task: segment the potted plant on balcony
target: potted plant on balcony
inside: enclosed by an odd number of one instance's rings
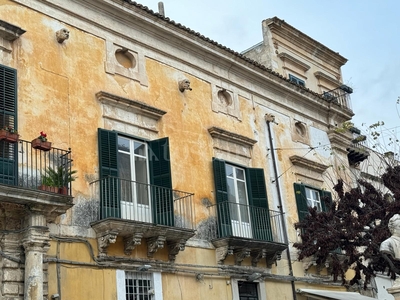
[[[78,170],[67,170],[64,166],[60,166],[56,168],[49,167],[45,170],[45,174],[42,178],[42,185],[38,189],[49,191],[66,195],[68,192],[68,183],[75,180],[77,177],[73,175],[76,174]]]
[[[18,142],[19,138],[19,134],[18,134],[17,130],[10,126],[6,126],[0,130],[0,140],[3,140],[10,143],[14,143]]]
[[[41,131],[39,137],[33,140],[32,139],[31,145],[32,143],[32,148],[45,151],[49,151],[51,148],[51,142],[47,141],[47,134],[42,131]]]

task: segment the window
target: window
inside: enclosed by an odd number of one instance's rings
[[[161,275],[160,273],[138,272],[132,272],[117,270],[116,274],[117,278],[117,300],[162,300],[162,286]]]
[[[4,128],[6,126],[10,126],[15,129],[17,129],[17,74],[16,70],[2,65],[0,65],[0,128]],[[13,185],[17,185],[17,157],[18,159],[17,150],[18,152],[17,144],[12,144],[4,141],[0,141],[0,183]]]
[[[318,211],[326,211],[329,207],[329,206],[332,201],[331,193],[326,191],[316,189],[300,184],[294,183],[294,187],[297,207],[299,217],[299,221],[303,220],[308,213],[308,207],[316,207]],[[325,203],[327,199],[328,203]]]
[[[101,218],[115,217],[165,225],[174,226],[172,188],[169,153],[169,144],[168,137],[153,141],[143,141],[118,134],[113,131],[99,129],[99,160],[100,178]]]
[[[252,281],[247,281],[231,278],[232,294],[232,300],[267,300],[267,293],[264,282]]]
[[[239,281],[238,283],[239,291],[239,299],[242,300],[258,300],[258,283],[252,282]]]
[[[305,81],[291,74],[289,74],[289,79],[290,81],[299,85],[305,87]]]
[[[219,159],[214,158],[213,163],[215,190],[217,206],[218,232],[219,237],[227,237],[232,236],[249,238],[272,241],[271,223],[269,213],[264,174],[263,169],[245,168],[233,165]]]

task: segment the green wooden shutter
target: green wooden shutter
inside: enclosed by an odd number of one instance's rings
[[[227,182],[225,166],[225,162],[216,158],[213,158],[213,165],[214,177],[215,191],[217,207],[217,215],[218,229],[219,237],[226,237],[232,235],[232,229],[228,199]]]
[[[308,215],[309,212],[307,202],[305,188],[305,186],[301,184],[294,183],[294,188],[296,201],[299,220],[300,221],[302,221],[306,215]]]
[[[120,183],[118,179],[118,137],[117,133],[99,128],[98,131],[99,164],[100,180],[100,218],[114,217],[119,218],[121,217],[120,206],[120,189],[119,187]]]
[[[17,70],[1,65],[0,66],[0,128],[3,128],[7,126],[17,129]],[[9,143],[4,141],[0,141],[0,184],[18,185],[18,161],[17,163],[18,155],[18,144]]]
[[[149,153],[150,178],[152,186],[151,187],[152,202],[153,208],[154,222],[161,225],[174,226],[174,205],[172,189],[172,183],[170,161],[169,142],[169,138],[164,138],[152,141],[148,143]]]
[[[320,192],[320,197],[321,201],[322,211],[327,211],[330,207],[332,203],[332,197],[331,192],[322,190]]]
[[[271,222],[266,189],[264,173],[264,169],[254,168],[250,168],[246,170],[247,190],[249,199],[250,213],[254,239],[271,241],[273,240],[271,226]]]

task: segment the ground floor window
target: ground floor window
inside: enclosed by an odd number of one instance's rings
[[[239,293],[239,300],[259,300],[258,295],[258,283],[252,282],[239,281],[238,283]]]
[[[241,279],[231,278],[232,294],[232,300],[267,300],[265,284],[263,281],[248,281]]]
[[[117,300],[162,300],[162,292],[161,273],[142,272],[128,271],[117,270]]]

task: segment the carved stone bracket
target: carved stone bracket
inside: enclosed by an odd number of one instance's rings
[[[281,253],[283,252],[279,251],[276,251],[274,254],[270,255],[269,254],[266,258],[266,263],[268,268],[271,268],[272,266],[272,264],[276,264],[277,261],[281,259]]]
[[[185,249],[186,240],[184,239],[180,239],[179,241],[169,242],[168,241],[169,251],[169,259],[171,262],[175,262],[176,256],[179,252],[180,251],[184,251]]]
[[[226,259],[227,255],[233,255],[233,249],[227,246],[221,246],[223,247],[218,247],[216,250],[216,255],[217,263],[221,265],[224,264],[224,260]]]
[[[108,232],[103,235],[99,237],[98,238],[98,246],[99,256],[107,256],[107,249],[109,245],[115,243],[117,238],[118,233],[116,232]]]
[[[258,249],[254,251],[251,251],[252,262],[252,266],[256,268],[258,263],[261,259],[266,258],[266,249]]]
[[[239,266],[241,265],[241,263],[245,258],[250,257],[251,250],[247,248],[239,248],[234,250],[235,260],[235,264]]]
[[[133,249],[137,246],[141,244],[141,240],[143,236],[143,233],[141,232],[137,232],[133,234],[133,235],[125,237],[124,240],[124,253],[127,255],[131,255]]]
[[[148,257],[153,257],[154,253],[156,253],[158,249],[162,249],[164,246],[164,242],[166,241],[166,237],[164,236],[155,236],[157,237],[152,237],[147,239],[148,253]]]

